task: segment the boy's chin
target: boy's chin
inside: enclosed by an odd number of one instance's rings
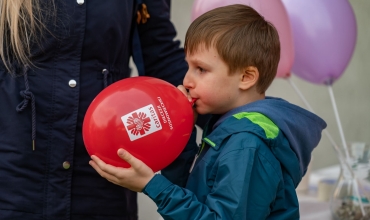
[[[213,111],[208,110],[210,109],[204,109],[197,107],[196,110],[197,113],[201,115],[212,114],[214,114]]]
[[[200,105],[202,106],[197,106],[195,102],[195,110],[199,115],[216,114],[223,114],[219,112],[219,108],[213,107],[213,108],[210,106]]]

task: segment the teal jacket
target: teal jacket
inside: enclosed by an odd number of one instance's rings
[[[297,196],[295,190],[306,170],[308,164],[301,163],[311,157],[306,152],[311,152],[317,145],[321,137],[321,132],[326,126],[325,122],[315,115],[297,106],[291,104],[281,99],[267,98],[261,102],[243,106],[228,113],[221,117],[213,117],[204,133],[203,143],[194,166],[184,188],[174,184],[162,175],[158,174],[146,185],[144,192],[158,205],[158,211],[164,219],[187,220],[192,219],[221,219],[225,220],[260,219],[299,219],[299,208]],[[305,145],[293,146],[297,143],[305,143]],[[296,139],[291,136],[295,133]],[[279,126],[284,127],[283,131]]]

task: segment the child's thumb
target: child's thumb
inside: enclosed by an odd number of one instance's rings
[[[123,149],[119,149],[117,153],[118,153],[119,157],[127,162],[133,167],[134,167],[134,166],[138,160],[127,151]]]

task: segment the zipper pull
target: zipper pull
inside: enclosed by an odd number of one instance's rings
[[[191,166],[190,171],[189,169],[189,173],[191,173],[193,169],[199,155],[197,154],[196,154]]]
[[[197,159],[201,153],[204,147],[205,143],[206,142],[202,141],[202,144],[199,148],[197,154],[196,154],[191,166],[190,171],[189,169],[189,173],[191,173],[194,167],[197,160]]]

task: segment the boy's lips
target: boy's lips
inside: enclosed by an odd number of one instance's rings
[[[198,99],[199,98],[192,98],[191,105],[193,106]]]

